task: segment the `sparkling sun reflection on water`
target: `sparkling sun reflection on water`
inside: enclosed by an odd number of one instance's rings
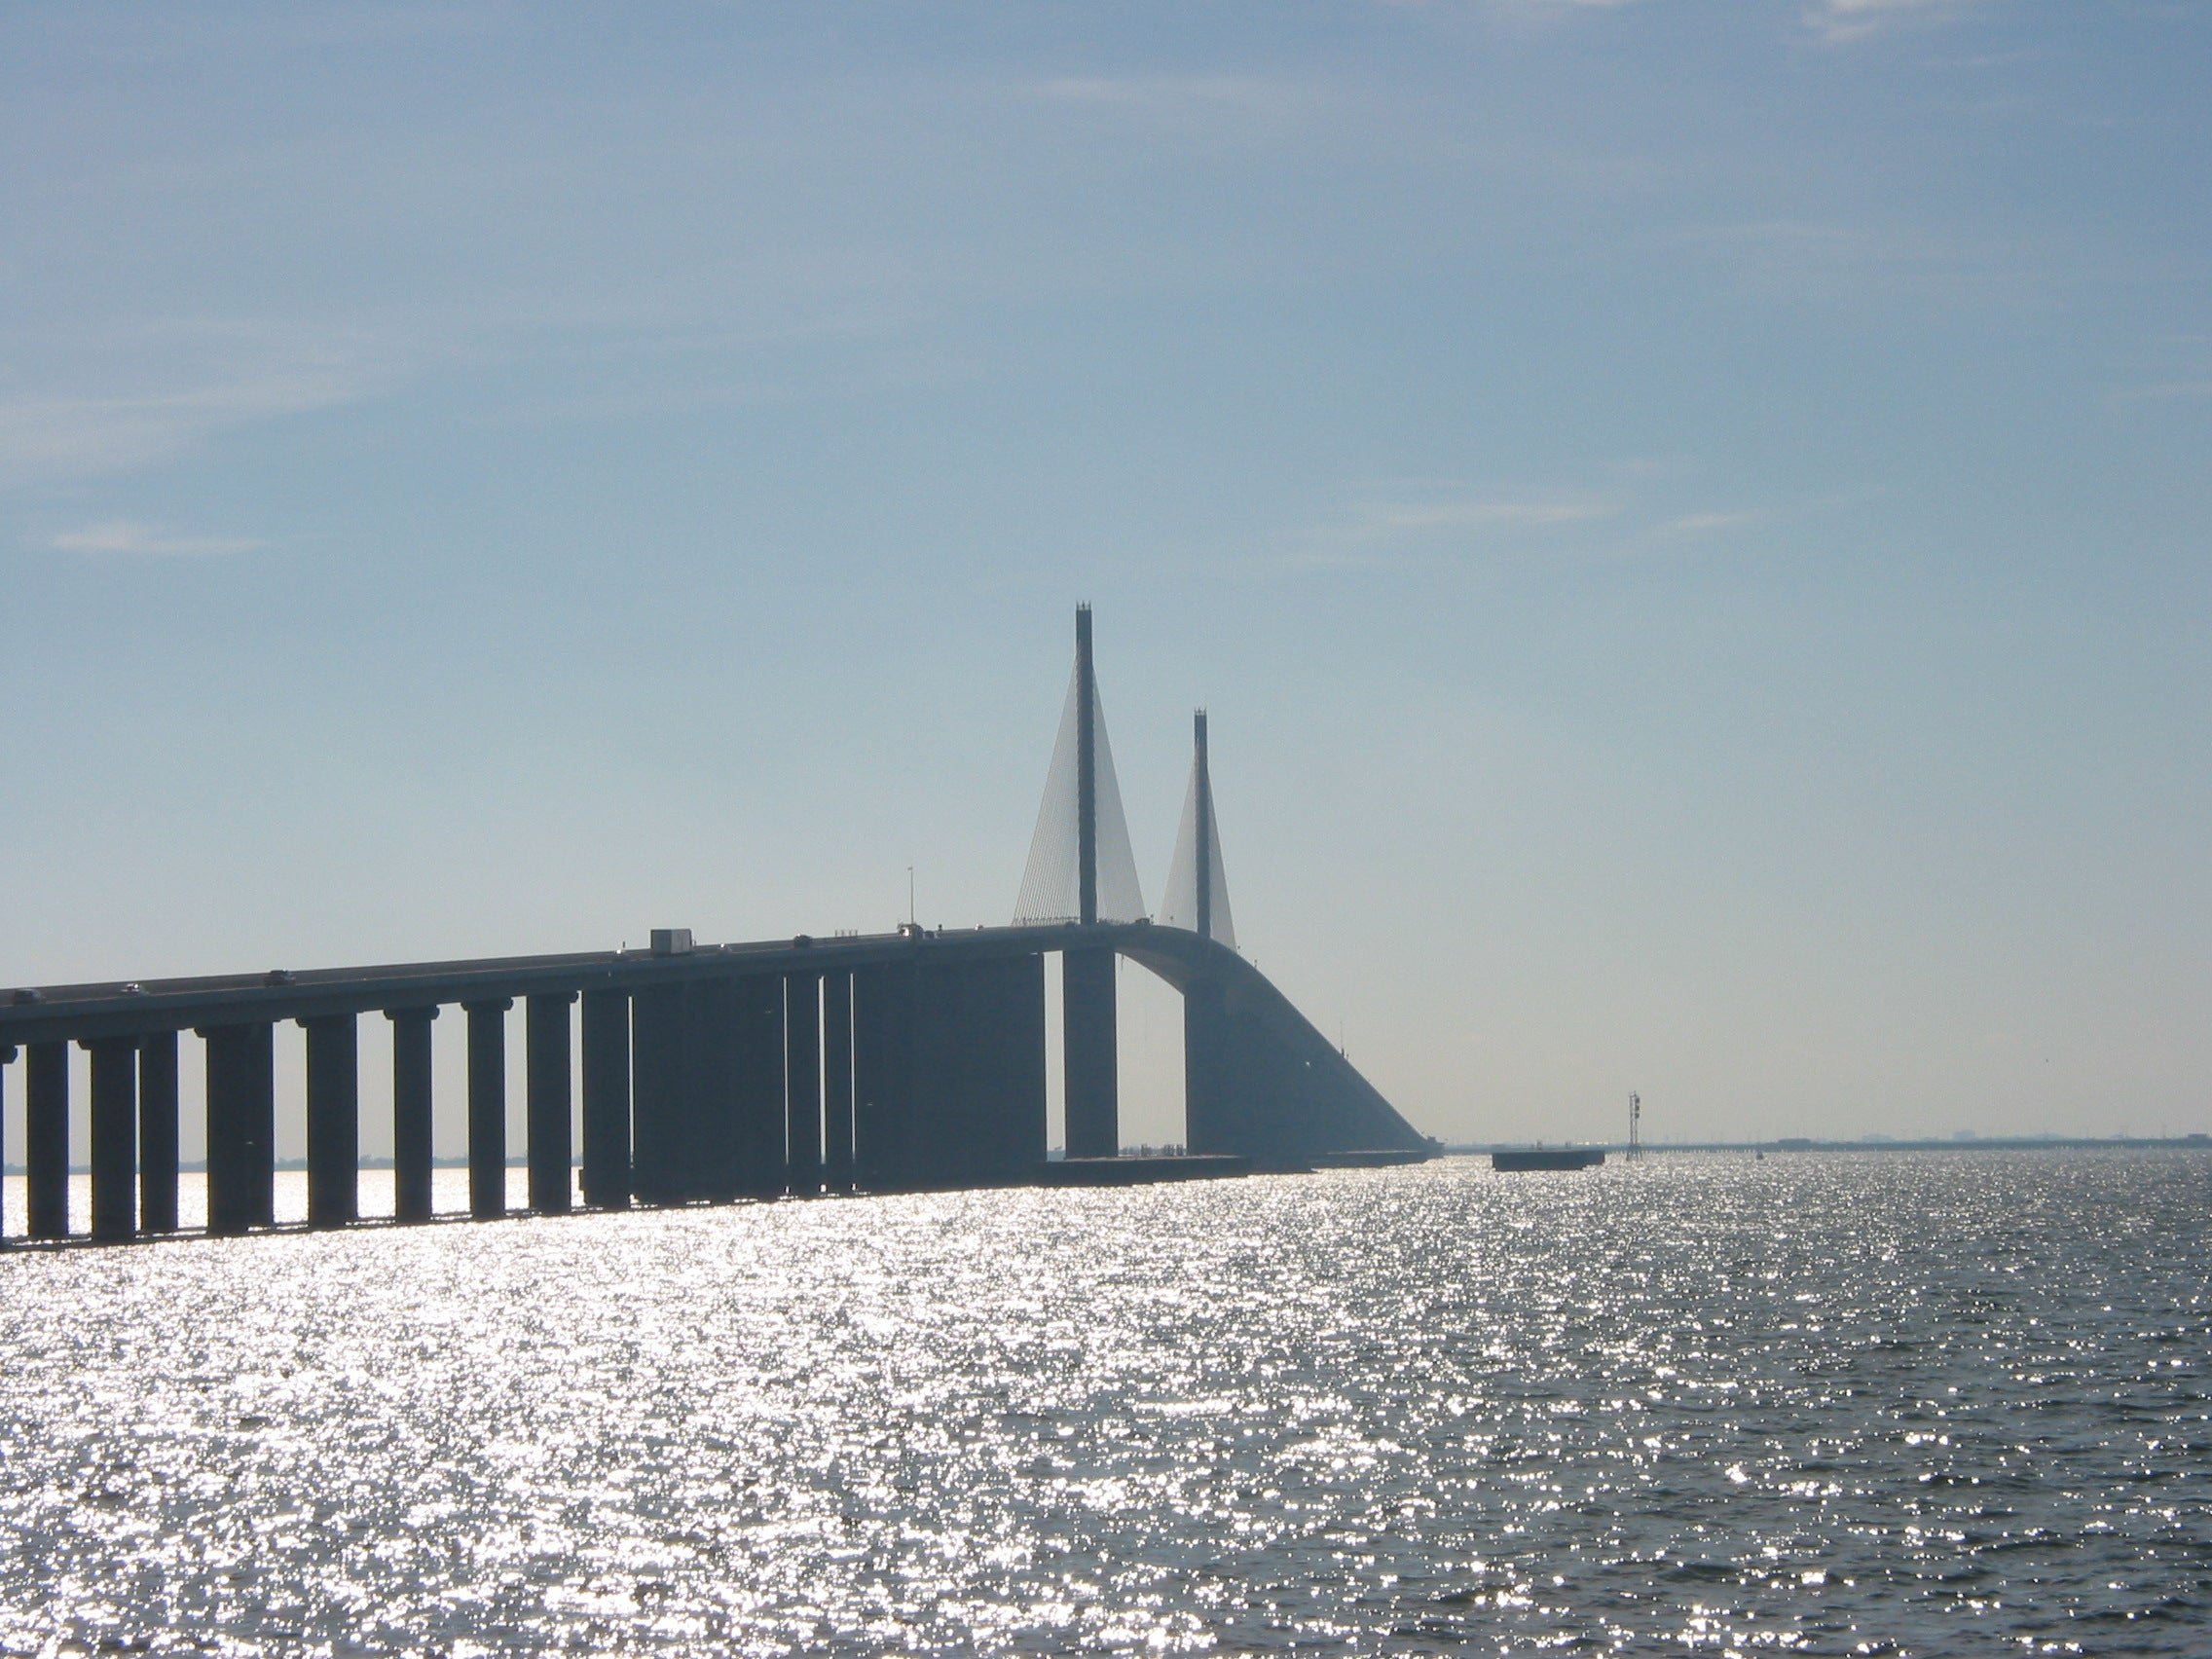
[[[0,1651],[143,1649],[280,1653],[1177,1651],[2205,1652],[2212,1644],[2212,1474],[2207,1391],[2212,1157],[2152,1153],[1659,1158],[1583,1174],[1499,1177],[1473,1161],[1113,1192],[1025,1191],[835,1200],[10,1255],[0,1309]]]

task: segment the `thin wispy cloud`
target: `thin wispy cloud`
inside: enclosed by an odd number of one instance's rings
[[[1507,547],[1613,516],[1620,509],[1612,502],[1593,497],[1474,494],[1442,486],[1432,490],[1399,486],[1348,506],[1305,533],[1294,552],[1270,556],[1261,563],[1270,570],[1327,571],[1373,569],[1430,561],[1488,546]]]
[[[1643,3],[1643,0],[1488,0],[1493,11],[1525,16],[1570,15],[1575,13],[1613,10]]]
[[[1859,41],[1904,25],[1937,23],[1975,8],[1975,0],[1822,0],[1806,14],[1806,23],[1824,40],[1832,43]]]
[[[1470,559],[1555,562],[1586,567],[1681,555],[1689,544],[1719,539],[1776,519],[1773,508],[1734,507],[1682,510],[1680,475],[1696,468],[1686,461],[1633,458],[1606,465],[1607,484],[1576,490],[1487,492],[1446,478],[1370,480],[1354,502],[1306,534],[1296,550],[1270,561],[1272,571],[1352,571],[1443,566]]]
[[[1281,101],[1284,90],[1282,84],[1250,77],[1183,76],[1090,77],[1056,77],[1030,83],[1030,95],[1047,101],[1126,107],[1153,107],[1181,105],[1272,106]]]
[[[1659,527],[1661,535],[1691,535],[1714,534],[1747,527],[1763,521],[1768,516],[1761,510],[1737,510],[1697,512],[1678,516],[1665,522]]]
[[[253,551],[267,545],[261,539],[228,536],[176,535],[145,522],[119,519],[100,522],[52,537],[49,546],[56,551],[86,556],[170,558],[217,557]]]
[[[1374,504],[1359,510],[1344,532],[1356,538],[1376,540],[1439,532],[1506,529],[1536,529],[1574,523],[1607,516],[1615,510],[1611,505],[1592,499],[1499,498],[1450,499],[1402,501]]]
[[[1293,130],[1321,111],[1344,100],[1345,91],[1315,80],[1270,75],[1157,74],[1153,75],[1051,77],[1025,83],[1019,91],[1030,102],[1065,112],[1124,120],[1164,130],[1256,130],[1272,135]]]
[[[1563,18],[1576,14],[1616,10],[1641,3],[1645,0],[1379,0],[1383,9],[1404,12],[1427,12],[1446,16],[1474,15],[1490,18],[1539,24],[1549,18]]]
[[[1775,216],[1685,227],[1678,233],[1684,243],[1704,246],[1735,276],[1834,305],[1862,306],[1898,297],[1953,304],[2024,306],[2046,303],[2065,290],[2107,279],[2113,274],[2066,239],[2009,235],[1960,223],[1935,223],[1899,216],[1862,219]]]
[[[393,380],[396,368],[388,358],[356,346],[284,341],[241,330],[234,341],[150,341],[139,386],[102,394],[27,390],[0,399],[0,490],[76,481],[142,467],[187,452],[225,430],[341,405],[367,395]],[[50,378],[64,381],[95,378],[64,372]]]

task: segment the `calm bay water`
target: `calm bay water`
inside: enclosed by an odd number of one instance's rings
[[[1193,1650],[2205,1653],[2212,1650],[2212,1157],[2187,1153],[1966,1153],[1908,1156],[1660,1157],[1587,1173],[1499,1177],[1475,1161],[1108,1193],[1033,1191],[874,1198],[43,1253],[0,1260],[0,1649],[360,1653]]]

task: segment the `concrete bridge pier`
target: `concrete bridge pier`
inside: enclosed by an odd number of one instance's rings
[[[1068,1158],[1111,1158],[1119,1156],[1116,955],[1110,947],[1069,948],[1062,953],[1065,1151]]]
[[[137,1088],[136,1048],[134,1038],[110,1037],[89,1040],[84,1045],[91,1056],[91,1109],[92,1237],[109,1241],[132,1238],[136,1231]]]
[[[68,1138],[69,1093],[68,1044],[63,1041],[41,1041],[26,1046],[25,1161],[27,1194],[26,1220],[28,1235],[41,1240],[68,1236]]]
[[[983,960],[927,960],[857,971],[852,977],[850,1041],[854,1184],[872,1192],[937,1190],[1014,1183],[1029,1177],[1046,1157],[1046,998],[1042,954]],[[824,1047],[833,1072],[845,1049],[840,1031]],[[829,1115],[833,1144],[843,1104],[837,1089]],[[825,1007],[835,1012],[843,999],[834,997]]]
[[[529,1207],[537,1214],[568,1213],[572,1207],[572,1178],[571,1006],[576,1001],[574,992],[534,993],[526,997],[526,1074]]]
[[[811,974],[792,974],[784,978],[784,1070],[787,1093],[786,1135],[789,1192],[809,1197],[820,1192],[823,1184],[823,1064],[821,1043],[822,976]]]
[[[964,967],[957,962],[918,965],[911,977],[906,1075],[901,1091],[904,1102],[905,1183],[920,1190],[946,1189],[962,1185],[962,1168],[969,1161],[972,1126],[968,1120],[977,1103],[969,1073],[973,1045]]]
[[[432,1024],[440,1011],[434,1006],[387,1010],[392,1029],[393,1122],[395,1218],[403,1222],[428,1221],[433,1212]]]
[[[173,1029],[144,1034],[137,1044],[139,1113],[138,1136],[139,1228],[146,1234],[167,1234],[178,1229],[179,1145],[179,1075],[178,1035]]]
[[[977,1103],[974,1144],[977,1153],[973,1174],[984,1184],[1013,1184],[1032,1177],[1047,1156],[1047,1072],[1045,971],[1042,954],[977,963],[969,972],[972,1061],[970,1083]]]
[[[730,1082],[735,1098],[736,1179],[734,1195],[765,1199],[783,1197],[789,1186],[787,1055],[784,977],[780,975],[754,975],[729,982],[735,1015]]]
[[[1223,986],[1208,977],[1189,981],[1183,989],[1186,1137],[1187,1150],[1194,1155],[1228,1155],[1245,1151],[1245,1136],[1240,1132],[1231,1093],[1232,1063],[1228,1050],[1229,1032]]]
[[[917,1110],[919,1124],[926,1125],[917,1160],[923,1184],[937,1188],[999,1185],[1026,1174],[1010,1120],[1009,1081],[1018,1074],[1021,1025],[1011,961],[983,960],[936,964],[923,976],[924,1002],[916,1024]]]
[[[1024,1175],[1046,1161],[1049,1135],[1046,966],[1042,953],[1025,957],[1010,970],[1010,996],[1016,1020],[1016,1039],[1008,1051],[1013,1070],[1008,1083],[1008,1112]]]
[[[357,1015],[347,1014],[301,1020],[306,1032],[306,1114],[308,1179],[308,1221],[312,1228],[343,1227],[358,1221],[359,1113]]]
[[[683,1029],[685,1182],[682,1197],[723,1203],[735,1199],[745,1183],[745,1138],[740,1123],[743,1105],[737,1073],[744,1001],[740,983],[725,977],[693,980],[684,987],[685,1011]]]
[[[12,1045],[0,1045],[0,1131],[4,1131],[5,1118],[5,1100],[7,1069],[17,1058],[18,1049]],[[0,1232],[5,1230],[5,1212],[4,1201],[0,1201]],[[0,1198],[4,1198],[4,1183],[0,1183]]]
[[[245,1168],[251,1204],[250,1223],[266,1227],[275,1225],[276,1104],[274,1024],[266,1021],[250,1026],[247,1047],[249,1062],[245,1070]]]
[[[506,1215],[505,1126],[505,1025],[512,999],[503,997],[464,1003],[467,1019],[467,1065],[468,1187],[471,1215],[481,1219]]]
[[[629,1207],[632,1188],[631,1008],[629,994],[619,990],[596,989],[583,992],[581,1017],[581,1062],[583,1139],[582,1189],[585,1203],[600,1208]]]
[[[822,977],[822,1019],[823,1175],[825,1188],[832,1192],[848,1192],[854,1184],[853,975],[836,971]]]
[[[241,1027],[200,1028],[204,1059],[204,1143],[207,1232],[215,1236],[241,1234],[251,1225],[241,1149],[245,1136],[241,1098],[247,1028]]]
[[[585,998],[586,1191],[587,1201],[669,1203],[780,1197],[788,1187],[786,979],[783,974],[709,974],[674,983],[646,984],[629,994],[590,992]]]
[[[856,1185],[867,1191],[884,1192],[907,1190],[913,1182],[906,1147],[914,971],[906,964],[859,969],[853,976],[853,1129]]]
[[[205,1045],[208,1231],[217,1235],[237,1235],[274,1222],[274,1029],[268,1022],[202,1029]]]
[[[683,988],[679,984],[642,985],[632,996],[633,1146],[632,1192],[639,1200],[654,1205],[682,1200],[684,1150],[679,1140],[683,1088]]]

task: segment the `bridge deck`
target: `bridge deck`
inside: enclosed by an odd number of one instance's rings
[[[58,1037],[76,1040],[151,1031],[188,1029],[212,1018],[271,1021],[608,987],[627,988],[710,976],[838,971],[948,954],[969,958],[1026,955],[1064,949],[1078,930],[1069,925],[905,931],[890,934],[700,944],[669,956],[636,949],[503,957],[23,987],[0,993],[0,1044],[20,1044]],[[1084,943],[1115,947],[1153,931],[1149,924],[1094,926],[1080,931]]]
[[[586,1205],[706,1201],[843,1190],[914,1191],[1030,1182],[1096,1185],[1300,1164],[1332,1153],[1425,1150],[1424,1141],[1253,966],[1224,944],[1180,928],[1096,922],[858,936],[27,987],[0,995],[0,1084],[23,1055],[28,1233],[45,1240],[70,1235],[72,1044],[88,1049],[92,1236],[112,1240],[177,1230],[181,1032],[203,1034],[209,1232],[228,1235],[272,1227],[278,1118],[305,1124],[311,1227],[357,1223],[362,1118],[359,1016],[389,1015],[392,1141],[399,1218],[429,1218],[433,1130],[431,1019],[447,1004],[462,1008],[470,1212],[506,1214],[511,1010],[518,1004],[531,1209],[556,1214],[573,1207],[577,1150]],[[1129,957],[1184,993],[1188,1160],[1118,1161],[1113,958]],[[1063,952],[1066,1164],[1048,1166],[1046,954]],[[306,1027],[305,1099],[280,1105],[274,1027],[294,1020]]]

